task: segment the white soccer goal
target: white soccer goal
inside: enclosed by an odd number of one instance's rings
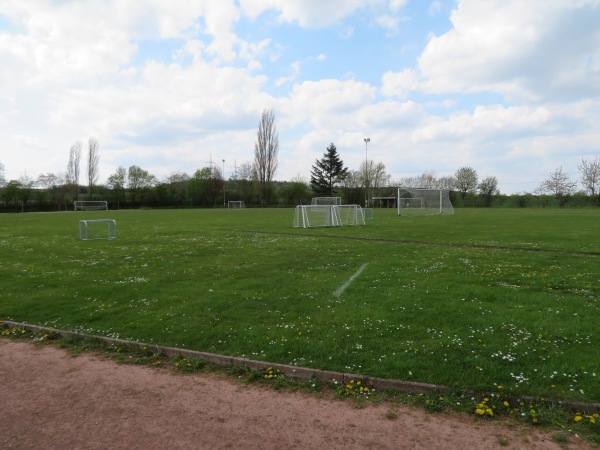
[[[359,205],[340,205],[336,207],[339,211],[342,226],[343,225],[365,225],[365,217],[363,208]]]
[[[243,201],[228,201],[228,209],[245,209],[245,202]]]
[[[333,205],[298,205],[295,210],[294,221],[294,227],[302,227],[304,228],[315,227],[342,226],[339,209]]]
[[[311,201],[312,206],[313,205],[341,205],[341,197],[313,197]]]
[[[115,220],[107,219],[97,219],[95,220],[80,220],[79,223],[80,239],[83,240],[106,239],[117,239],[117,226]]]
[[[80,210],[83,211],[104,210],[108,210],[108,201],[74,201],[74,210],[76,211]]]
[[[453,214],[454,210],[449,197],[449,191],[444,189],[398,188],[397,207],[398,215],[406,216],[443,215]]]

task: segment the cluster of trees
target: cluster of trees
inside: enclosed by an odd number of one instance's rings
[[[365,160],[356,171],[345,166],[333,142],[328,146],[322,158],[316,160],[311,170],[309,183],[300,177],[284,182],[274,181],[278,165],[279,140],[273,110],[263,110],[259,124],[254,149],[254,161],[240,164],[227,181],[218,166],[211,164],[195,171],[191,176],[185,173],[176,173],[162,180],[136,165],[120,167],[109,176],[105,185],[97,185],[99,174],[99,144],[97,139],[90,137],[87,146],[86,173],[87,177],[85,185],[79,180],[83,145],[79,140],[71,147],[66,172],[61,174],[44,173],[34,180],[24,175],[18,180],[5,181],[3,162],[0,162],[0,200],[4,201],[4,210],[47,209],[70,209],[73,200],[108,200],[111,208],[148,207],[207,207],[226,206],[227,200],[243,200],[248,205],[290,206],[310,203],[313,196],[341,196],[347,204],[365,204],[369,206],[394,206],[393,202],[374,201],[374,198],[395,198],[397,187],[416,187],[428,189],[448,189],[455,206],[526,206],[535,204],[548,205],[551,198],[560,206],[586,203],[580,201],[584,196],[593,201],[587,203],[600,205],[600,158],[591,161],[583,160],[578,166],[584,191],[576,192],[577,182],[571,180],[559,167],[540,184],[535,193],[542,201],[532,202],[532,193],[508,197],[500,195],[497,177],[489,176],[480,180],[476,170],[470,167],[461,167],[453,175],[438,177],[431,171],[415,177],[393,180],[382,162]]]

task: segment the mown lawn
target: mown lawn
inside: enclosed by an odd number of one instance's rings
[[[292,228],[293,209],[123,211],[0,215],[0,319],[17,321],[237,356],[374,376],[448,385],[455,388],[486,390],[502,385],[506,392],[600,402],[600,209],[457,209],[453,216],[398,217],[393,210],[375,210],[375,218],[363,226],[310,229]],[[79,241],[78,220],[86,218],[114,218],[118,223],[118,240]]]

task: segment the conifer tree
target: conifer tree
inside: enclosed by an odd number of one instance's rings
[[[337,152],[335,145],[332,142],[327,148],[322,159],[316,161],[311,170],[311,187],[316,194],[327,196],[333,196],[336,187],[348,174],[348,169],[344,165]]]

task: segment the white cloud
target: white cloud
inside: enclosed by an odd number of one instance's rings
[[[277,10],[279,21],[286,22],[297,22],[303,27],[322,27],[333,24],[337,22],[361,8],[369,4],[371,0],[329,0],[325,1],[319,0],[240,0],[240,7],[245,14],[255,18],[267,10]]]
[[[389,96],[403,98],[407,97],[411,92],[417,90],[419,86],[419,77],[411,68],[398,72],[387,72],[383,74],[381,91],[384,95]]]
[[[451,16],[453,27],[449,32],[431,39],[419,60],[419,69],[424,78],[423,88],[430,92],[499,92],[509,99],[539,101],[556,98],[580,98],[593,92],[600,95],[600,74],[598,62],[600,58],[600,2],[594,0],[573,2],[561,1],[533,0],[525,2],[519,1],[492,0],[484,2],[476,0],[461,0]]]

